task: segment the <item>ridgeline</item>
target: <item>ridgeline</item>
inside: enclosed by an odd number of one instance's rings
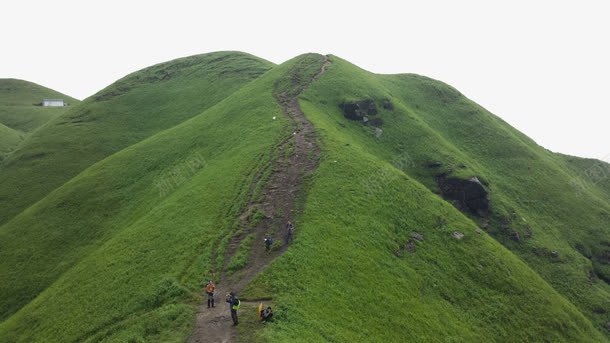
[[[248,342],[449,342],[609,342],[610,330],[610,164],[551,153],[447,84],[415,74],[383,75],[370,73],[334,55],[305,54],[278,65],[241,52],[219,52],[177,59],[134,72],[81,102],[67,97],[73,104],[42,121],[38,112],[4,115],[3,109],[13,105],[18,96],[0,96],[0,147],[5,157],[0,163],[0,342],[174,342],[214,340]],[[244,301],[238,326],[232,329],[223,295],[233,289]],[[211,313],[203,306],[203,285],[212,278],[219,284],[218,307]],[[255,307],[260,301],[274,306],[274,322],[258,323]],[[295,223],[294,241],[289,244],[282,237],[287,219]],[[262,238],[268,233],[276,238],[270,253],[265,253]]]

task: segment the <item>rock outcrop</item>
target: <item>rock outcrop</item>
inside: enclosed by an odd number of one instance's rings
[[[380,127],[383,123],[382,119],[377,117],[378,111],[377,107],[374,101],[369,99],[352,102],[344,102],[339,105],[343,112],[345,118],[352,120],[359,121],[366,124],[371,126]]]
[[[480,216],[486,215],[489,209],[489,204],[488,193],[484,185],[475,176],[467,180],[451,177],[439,177],[438,181],[442,196],[446,199],[454,201],[458,208],[463,211],[467,211]]]

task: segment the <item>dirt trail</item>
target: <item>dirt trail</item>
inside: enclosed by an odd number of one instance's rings
[[[320,152],[316,144],[316,138],[313,125],[306,119],[298,104],[298,97],[308,86],[322,75],[331,62],[326,57],[317,74],[299,89],[296,95],[290,96],[283,93],[276,95],[276,99],[283,109],[283,113],[291,122],[293,134],[278,145],[279,158],[273,162],[271,175],[262,190],[260,198],[256,196],[253,185],[261,180],[264,174],[259,170],[255,175],[247,193],[249,200],[241,211],[238,224],[245,230],[240,234],[232,237],[225,253],[220,279],[217,283],[215,308],[208,309],[206,301],[198,309],[195,329],[189,342],[237,342],[236,331],[232,325],[228,305],[225,301],[225,295],[232,290],[238,294],[246,285],[274,259],[282,254],[289,246],[285,241],[285,224],[292,219],[301,209],[297,208],[296,198],[304,182],[304,178],[313,172],[317,166]],[[233,275],[227,271],[230,260],[236,253],[243,239],[250,235],[254,237],[247,265]],[[275,241],[282,244],[270,252],[266,252],[263,241],[266,234],[271,234]],[[248,221],[249,215],[257,211],[264,213],[264,218],[251,228]],[[294,229],[298,233],[298,226]]]

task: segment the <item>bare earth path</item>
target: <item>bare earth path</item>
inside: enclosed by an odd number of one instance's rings
[[[284,115],[291,121],[293,134],[279,145],[279,158],[273,162],[271,174],[262,191],[262,197],[257,201],[253,190],[255,186],[251,185],[248,194],[250,198],[241,212],[238,223],[244,229],[242,233],[233,237],[226,250],[220,278],[217,282],[216,297],[216,307],[208,309],[205,301],[198,309],[195,328],[189,342],[237,342],[237,337],[224,296],[231,291],[239,293],[246,285],[274,259],[279,256],[288,248],[288,244],[284,244],[285,232],[284,228],[287,221],[292,221],[295,214],[302,209],[297,209],[296,198],[304,182],[304,178],[313,172],[318,164],[319,154],[313,125],[306,119],[299,106],[297,98],[309,85],[323,74],[330,63],[325,57],[323,63],[317,74],[297,90],[297,95],[291,96],[281,93],[276,96],[278,103],[282,106]],[[255,238],[251,248],[248,263],[243,269],[233,275],[227,273],[227,265],[238,249],[242,240],[247,236],[254,234]],[[282,242],[281,247],[270,252],[265,251],[263,241],[266,234],[271,234],[274,240]],[[256,210],[266,215],[253,227],[248,226],[248,216]],[[253,184],[260,181],[263,173],[259,171],[254,177]],[[242,305],[257,304],[256,301],[249,303],[242,300]]]

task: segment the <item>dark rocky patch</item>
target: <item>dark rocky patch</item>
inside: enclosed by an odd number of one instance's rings
[[[510,239],[514,241],[519,242],[521,241],[519,233],[516,231],[512,231],[510,235]]]
[[[381,118],[377,117],[378,111],[377,107],[374,101],[369,99],[352,102],[344,102],[339,105],[343,112],[345,118],[350,120],[359,121],[367,125],[379,128],[383,125],[383,121]]]
[[[442,176],[437,178],[437,179],[443,198],[453,201],[454,203],[460,210],[469,212],[481,216],[485,216],[488,214],[489,206],[488,193],[483,184],[475,177],[465,180],[457,178],[450,178]]]
[[[345,118],[352,120],[363,121],[363,118],[370,116],[374,116],[378,114],[378,111],[374,101],[369,99],[352,102],[344,102],[339,105],[343,112]]]
[[[417,252],[416,251],[416,246],[414,241],[413,240],[409,240],[405,245],[404,249],[408,252],[411,253]]]
[[[421,234],[417,232],[412,232],[411,235],[412,238],[418,241],[422,241],[424,240],[424,236]]]
[[[384,99],[382,103],[382,107],[387,110],[392,111],[393,111],[394,107],[390,100],[388,99]]]
[[[480,226],[481,228],[486,230],[488,229],[490,224],[489,225],[489,220],[487,219],[485,219],[480,222]]]
[[[411,253],[415,253],[417,249],[415,241],[416,240],[410,239],[405,244],[401,246],[395,251],[395,255],[398,257],[402,257],[403,256],[405,252]]]

